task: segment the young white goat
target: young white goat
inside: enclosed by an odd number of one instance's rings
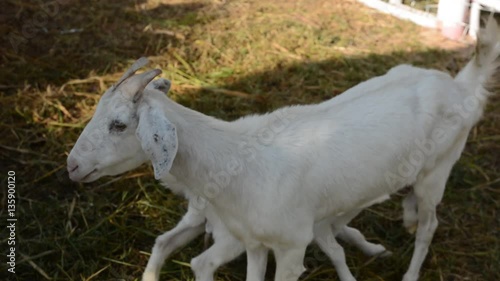
[[[409,268],[404,276],[403,281],[416,281],[437,225],[436,208],[442,198],[446,182],[453,165],[459,158],[471,128],[481,117],[488,93],[484,88],[496,70],[500,51],[498,26],[490,19],[485,30],[480,33],[477,54],[454,79],[446,73],[404,65],[396,67],[383,76],[371,79],[328,101],[315,105],[287,107],[265,115],[248,117],[232,122],[221,121],[186,108],[172,101],[159,91],[145,90],[146,84],[161,72],[156,70],[133,76],[129,73],[104,94],[91,121],[84,130],[68,159],[68,169],[72,180],[90,182],[102,176],[120,173],[147,161],[152,162],[156,178],[163,181],[172,189],[187,194],[196,209],[210,207],[231,234],[244,244],[248,259],[247,280],[263,280],[258,270],[262,268],[266,248],[272,249],[276,259],[275,281],[297,280],[302,272],[305,249],[315,236],[330,235],[329,244],[336,249],[334,258],[345,259],[329,228],[331,224],[344,225],[361,209],[407,186],[413,186],[413,192],[403,201],[405,225],[409,227],[418,223],[414,251]],[[342,280],[354,280],[353,274],[338,271]]]
[[[71,179],[87,182],[93,181],[104,175],[113,175],[130,170],[144,163],[146,157],[140,148],[134,146],[139,144],[135,137],[127,136],[124,132],[128,130],[128,126],[134,125],[135,105],[138,101],[140,93],[131,100],[127,100],[123,93],[135,92],[142,92],[144,86],[160,72],[155,70],[139,75],[133,76],[134,72],[147,63],[147,59],[141,59],[134,64],[123,76],[116,85],[106,92],[99,103],[96,112],[77,142],[68,159],[68,167]],[[217,267],[235,258],[244,251],[244,245],[229,232],[208,203],[200,202],[198,196],[194,196],[187,188],[175,187],[174,191],[184,194],[190,201],[188,212],[174,229],[158,237],[142,280],[149,281],[158,280],[161,267],[166,257],[180,247],[192,240],[207,229],[213,233],[215,242],[206,252],[192,260],[192,267],[198,281],[206,281],[213,280],[213,274]],[[327,243],[335,243],[334,235],[338,235],[342,239],[358,247],[367,255],[385,255],[389,254],[382,245],[375,244],[368,242],[358,230],[346,226],[347,221],[342,220],[338,223],[332,217],[331,225],[332,229],[317,233],[315,240],[325,253],[331,257],[337,256],[341,252]],[[257,257],[258,263],[250,264],[247,280],[260,280],[264,277],[267,258],[267,249],[262,248]],[[152,91],[158,94],[157,90],[167,93],[170,87],[170,81],[163,79],[159,79],[148,84],[144,90],[145,92]],[[350,275],[345,259],[331,258],[340,274]],[[81,169],[89,171],[82,177],[74,179],[75,172]],[[118,153],[118,159],[109,153]],[[165,126],[165,130],[172,129]],[[154,138],[160,137],[155,134]]]

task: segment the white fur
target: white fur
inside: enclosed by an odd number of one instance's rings
[[[404,65],[395,67],[385,75],[371,79],[326,102],[314,105],[287,107],[265,115],[247,117],[233,122],[225,122],[188,109],[172,101],[159,91],[144,89],[151,75],[147,73],[130,77],[117,87],[128,102],[129,110],[118,114],[129,121],[131,130],[169,134],[154,129],[163,126],[174,126],[178,148],[169,172],[163,166],[166,160],[154,152],[159,148],[150,139],[145,147],[146,134],[141,136],[143,148],[130,130],[122,132],[119,138],[113,135],[93,146],[94,150],[85,154],[72,151],[67,162],[73,180],[91,181],[103,175],[126,171],[149,159],[155,170],[155,175],[173,189],[186,194],[195,210],[216,217],[232,236],[243,243],[248,255],[247,280],[261,280],[265,249],[272,249],[276,259],[275,281],[297,280],[302,272],[305,249],[314,238],[324,248],[334,249],[327,253],[335,264],[341,280],[355,280],[346,265],[342,248],[336,243],[334,235],[342,231],[334,226],[344,226],[364,208],[407,186],[413,186],[412,197],[405,201],[405,220],[417,220],[416,242],[410,266],[402,280],[416,281],[438,222],[436,216],[436,206],[440,203],[450,170],[460,156],[471,128],[481,117],[487,94],[483,87],[496,69],[499,54],[498,27],[490,20],[481,42],[478,55],[454,79],[446,73]],[[91,122],[115,118],[112,108],[117,95],[108,91],[100,102],[93,119],[85,129],[81,138],[88,140],[90,135],[98,126]],[[151,128],[137,127],[138,121],[159,110],[164,113],[155,121],[163,123]],[[170,140],[173,135],[162,135],[161,139]],[[107,160],[100,163],[99,156]]]

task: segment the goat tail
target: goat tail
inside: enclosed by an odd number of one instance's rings
[[[500,28],[494,18],[492,12],[485,26],[479,33],[474,57],[471,60],[458,74],[455,78],[455,81],[461,84],[468,91],[468,98],[473,98],[478,100],[475,122],[480,118],[487,101],[487,98],[493,90],[500,88],[500,73],[499,69],[500,65]]]

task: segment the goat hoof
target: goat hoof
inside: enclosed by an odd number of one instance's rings
[[[158,281],[158,280],[155,273],[154,272],[146,271],[143,275],[141,280],[144,281]]]
[[[406,227],[408,233],[413,235],[413,233],[414,235],[417,229],[418,225],[419,224],[414,224]]]
[[[416,276],[412,274],[405,274],[402,280],[405,281],[417,281],[418,279],[418,275]]]
[[[384,258],[392,256],[393,252],[392,254],[392,251],[386,250],[380,254],[379,257]]]

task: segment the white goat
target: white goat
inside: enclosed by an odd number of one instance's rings
[[[127,126],[134,125],[134,106],[138,101],[138,94],[131,100],[124,99],[123,92],[128,91],[140,92],[145,85],[158,74],[156,70],[139,75],[133,76],[134,72],[147,63],[147,59],[141,59],[134,64],[123,76],[115,86],[107,91],[99,103],[96,112],[79,139],[68,159],[68,169],[72,179],[87,182],[93,181],[104,175],[113,175],[130,170],[144,163],[146,157],[140,148],[134,147],[134,139],[122,133],[127,130]],[[154,247],[143,277],[144,281],[158,280],[161,267],[166,257],[180,247],[192,240],[206,229],[214,235],[214,245],[201,255],[192,260],[192,268],[198,281],[206,281],[213,280],[213,273],[219,266],[232,260],[244,251],[244,245],[229,232],[208,203],[200,202],[198,197],[191,194],[188,188],[175,187],[174,191],[182,193],[190,200],[187,213],[175,228],[158,237]],[[338,235],[342,239],[358,247],[367,255],[378,255],[385,256],[391,254],[381,245],[368,242],[358,230],[346,226],[348,221],[332,218],[331,223],[332,229],[317,233],[315,240],[323,251],[331,258],[340,275],[352,276],[345,261],[342,249],[335,241],[334,235]],[[247,280],[260,280],[264,277],[267,260],[267,249],[263,248],[257,257],[258,263],[249,264]],[[170,88],[170,81],[163,79],[159,79],[149,83],[144,91],[153,91],[158,94],[157,90],[167,93]],[[93,169],[83,177],[75,179],[74,172],[88,167],[81,164],[89,164]],[[126,154],[126,157],[118,159],[104,153],[109,153],[110,149],[121,155]],[[81,162],[81,158],[86,159],[92,163]],[[99,165],[94,165],[92,161],[99,161]],[[164,130],[171,130],[165,126]],[[139,86],[140,90],[135,89]]]
[[[413,185],[413,192],[403,201],[405,225],[410,226],[418,223],[414,253],[403,281],[416,281],[437,225],[436,208],[442,198],[446,181],[453,165],[459,158],[471,128],[481,117],[488,93],[484,87],[496,70],[500,51],[498,25],[491,19],[480,35],[477,54],[454,79],[446,73],[403,65],[396,67],[383,76],[371,79],[328,101],[315,105],[287,107],[266,115],[248,117],[232,122],[221,121],[186,108],[172,101],[159,91],[145,90],[146,84],[161,72],[156,70],[133,76],[129,73],[104,94],[91,121],[84,130],[68,159],[68,169],[72,180],[90,182],[102,176],[120,173],[147,161],[152,161],[156,179],[164,181],[170,188],[189,195],[196,208],[209,206],[231,234],[244,244],[248,259],[247,280],[263,280],[258,270],[262,268],[266,248],[272,249],[276,259],[275,281],[297,280],[303,270],[303,260],[306,247],[316,237],[330,235],[330,244],[335,247],[335,258],[345,259],[330,230],[330,224],[344,225],[361,209],[384,198],[402,188]],[[348,271],[338,272],[342,280],[355,280]]]

